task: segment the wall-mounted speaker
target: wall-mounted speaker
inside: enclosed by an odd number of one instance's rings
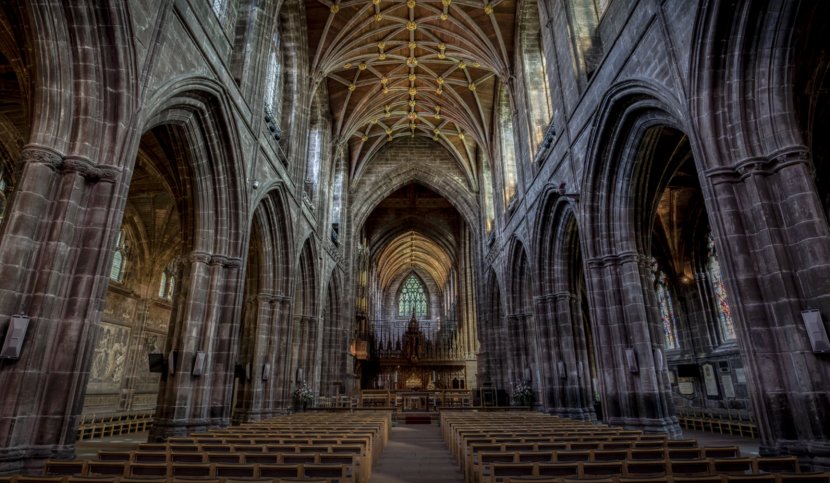
[[[30,320],[29,317],[22,315],[13,315],[11,319],[0,353],[0,358],[7,359],[19,359]]]
[[[174,375],[175,373],[176,351],[170,351],[168,357],[168,374],[170,375]]]
[[[830,340],[828,337],[821,314],[819,310],[805,310],[801,312],[804,323],[807,330],[807,334],[811,344],[812,349],[814,353],[826,353],[830,352]]]
[[[165,373],[165,366],[164,355],[161,353],[148,353],[148,368],[150,373]]]
[[[567,375],[566,368],[564,361],[558,361],[557,364],[557,370],[559,374],[560,379],[567,379]]]
[[[265,381],[269,379],[271,370],[271,366],[270,363],[265,363],[263,366],[262,371],[262,375],[261,377],[263,381]]]
[[[630,372],[635,374],[639,372],[638,363],[636,353],[633,348],[626,348],[625,351],[625,356],[627,365]]]
[[[202,351],[197,351],[194,358],[193,368],[191,374],[194,376],[202,376],[204,373],[206,362],[206,354]]]
[[[664,362],[663,351],[659,348],[655,348],[654,351],[655,370],[658,372],[662,372],[665,366]]]

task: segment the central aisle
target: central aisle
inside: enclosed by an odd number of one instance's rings
[[[426,425],[408,425],[402,424],[392,428],[389,441],[372,473],[369,483],[464,483],[464,477],[454,461],[442,437],[438,426],[432,424]]]

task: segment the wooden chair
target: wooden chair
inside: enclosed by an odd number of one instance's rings
[[[130,463],[124,462],[89,461],[87,465],[86,474],[85,476],[94,475],[126,476],[126,469],[129,467]]]
[[[754,473],[800,473],[800,466],[797,457],[793,456],[785,456],[783,457],[758,457],[754,458]]]
[[[44,469],[44,475],[49,476],[54,476],[85,475],[87,470],[87,462],[83,460],[47,460]]]
[[[777,474],[777,483],[830,483],[830,472],[821,472],[817,473],[786,474]]]
[[[754,469],[754,462],[753,458],[713,458],[711,461],[711,468],[714,473],[723,474],[752,474]]]

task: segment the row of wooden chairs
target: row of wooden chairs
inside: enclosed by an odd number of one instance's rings
[[[96,476],[92,477],[76,476],[29,476],[17,475],[15,476],[0,476],[0,483],[238,483],[242,482],[249,483],[334,483],[332,479],[318,478],[304,478],[293,477],[283,478],[247,479],[242,480],[235,478],[203,478],[198,479],[186,478],[182,479],[161,477],[162,478],[140,478],[113,476]]]
[[[153,452],[131,451],[99,451],[98,456],[98,461],[145,463],[203,463],[226,464],[324,464],[328,463],[347,464],[351,465],[357,463],[365,456],[359,446],[352,454],[338,453],[304,453],[300,452],[280,453],[246,452]]]
[[[155,482],[180,480],[229,482],[236,481],[320,480],[329,483],[367,483],[371,473],[371,466],[388,439],[391,423],[391,412],[363,412],[292,415],[240,425],[235,427],[196,433],[186,437],[172,437],[163,443],[146,443],[131,451],[99,451],[97,460],[49,460],[45,466],[43,479],[65,483],[80,483],[77,479],[99,480],[103,482],[136,483],[142,479]],[[35,483],[30,481],[15,477],[15,483]]]
[[[660,460],[581,462],[553,463],[505,463],[495,462],[478,466],[476,481],[491,483],[502,483],[511,477],[522,476],[572,478],[635,477],[640,478],[673,476],[688,477],[698,477],[734,475],[760,475],[778,473],[795,474],[799,472],[798,461],[796,457],[742,457],[740,458],[712,458],[692,460]]]
[[[551,438],[545,432],[559,433],[558,438],[576,438],[578,433],[591,433],[593,438],[617,437],[622,434],[629,438],[635,435],[606,426],[577,421],[568,421],[541,414],[513,413],[498,414],[447,412],[441,416],[442,429],[445,439],[459,461],[468,483],[500,483],[507,482],[562,483],[587,480],[612,483],[658,483],[751,481],[765,483],[830,482],[830,473],[801,473],[798,459],[794,456],[778,457],[743,457],[737,447],[700,447],[695,440],[667,440],[664,435],[652,441],[651,436],[637,432],[652,448],[634,447],[639,443],[614,441],[602,444],[593,449],[564,449],[548,450],[551,442],[515,443],[516,438],[535,439]],[[576,446],[592,444],[581,440]],[[632,445],[627,449],[618,447],[625,444]]]
[[[77,440],[85,440],[112,436],[147,431],[152,424],[153,420],[153,413],[128,413],[130,414],[100,415],[91,414],[83,416],[77,432]]]
[[[729,411],[725,413],[702,409],[692,408],[679,409],[677,411],[678,421],[681,427],[685,429],[714,432],[716,431],[721,434],[726,434],[756,438],[758,433],[756,424],[746,415],[740,413]]]
[[[87,461],[83,460],[67,461],[51,460],[46,463],[45,472],[46,476],[115,476],[139,478],[228,478],[235,479],[256,478],[267,479],[290,478],[323,478],[335,483],[354,483],[353,466],[349,464],[328,463],[320,464],[309,463],[275,464],[242,464],[238,463],[218,464],[194,463],[146,463],[103,461]]]
[[[476,473],[482,466],[494,463],[577,463],[582,462],[591,463],[630,462],[634,464],[667,460],[681,461],[720,458],[736,458],[740,456],[740,450],[736,447],[718,447],[716,448],[657,448],[642,450],[633,449],[625,450],[556,451],[531,451],[523,450],[510,452],[498,451],[480,451],[474,454],[467,472]]]
[[[753,475],[730,475],[696,476],[689,477],[677,476],[651,477],[616,477],[583,479],[577,478],[516,477],[507,479],[505,483],[575,483],[587,481],[594,483],[830,483],[830,473],[802,473],[800,474],[775,474]]]

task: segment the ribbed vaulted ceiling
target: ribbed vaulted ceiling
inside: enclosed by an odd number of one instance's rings
[[[312,68],[315,82],[327,82],[334,122],[334,140],[349,144],[353,175],[359,176],[373,156],[386,143],[403,136],[427,136],[446,147],[472,181],[475,177],[474,151],[477,143],[486,147],[491,144],[493,108],[498,79],[508,77],[513,35],[515,3],[511,0],[488,2],[479,0],[358,0],[335,3],[328,0],[307,0],[306,8]]]

